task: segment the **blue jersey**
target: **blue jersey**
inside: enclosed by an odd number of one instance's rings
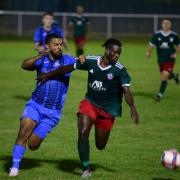
[[[58,75],[58,76],[51,79],[41,84],[38,83],[37,82],[35,91],[32,94],[32,99],[37,103],[47,108],[55,110],[61,110],[64,104],[69,84],[70,76],[72,74],[68,73],[63,75]],[[68,55],[63,55],[58,59],[55,61],[50,60],[47,54],[46,56],[38,60],[37,60],[35,65],[37,70],[37,77],[40,73],[44,73],[52,71],[62,66],[67,65],[73,64],[75,63],[75,59],[72,57]]]
[[[42,46],[45,46],[45,40],[48,34],[55,33],[61,37],[63,37],[63,33],[60,27],[52,26],[50,30],[51,31],[46,31],[43,27],[42,25],[41,27],[37,28],[34,35],[34,43],[38,43]]]

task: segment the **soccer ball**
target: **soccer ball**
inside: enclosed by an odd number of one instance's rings
[[[171,150],[164,150],[164,151],[161,157],[161,161],[162,165],[168,169],[178,169],[176,168],[180,167],[180,153],[176,152],[178,151],[174,149],[169,149]]]

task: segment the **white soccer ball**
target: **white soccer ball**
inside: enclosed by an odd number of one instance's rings
[[[171,150],[164,150],[164,151],[161,157],[161,161],[162,165],[168,169],[178,169],[176,168],[180,167],[180,153],[176,152],[178,151],[174,149],[169,149]]]

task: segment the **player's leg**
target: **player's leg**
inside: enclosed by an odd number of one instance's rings
[[[97,149],[102,150],[104,149],[108,141],[110,133],[110,130],[106,130],[101,128],[95,128],[95,137],[96,145]]]
[[[20,123],[20,127],[18,135],[15,143],[22,146],[26,146],[28,140],[32,133],[32,132],[36,125],[37,124],[36,121],[33,120],[29,118],[25,118],[21,119]]]
[[[33,132],[30,137],[28,141],[28,145],[29,149],[33,151],[38,149],[43,141],[47,136],[55,127],[58,123],[55,124],[55,126],[53,121],[51,125],[51,121],[50,117],[49,119],[41,121],[34,129]]]
[[[85,38],[83,37],[79,37],[75,39],[76,49],[76,51],[77,57],[84,54],[84,50]]]
[[[168,80],[175,79],[173,80],[177,83],[175,84],[179,84],[179,74],[174,72],[173,71],[175,63],[173,62],[166,62],[168,63],[164,63],[163,71],[164,70],[165,70],[169,72],[169,76]]]
[[[28,140],[29,137],[31,136],[32,132],[36,125],[36,122],[29,118],[22,118],[20,122],[20,127],[18,135],[13,149],[13,162],[12,167],[10,171],[9,176],[16,176],[18,175],[18,171],[20,163],[22,159],[26,149],[26,144]]]
[[[163,96],[167,86],[168,80],[170,77],[173,70],[174,64],[175,63],[167,62],[165,63],[159,64],[159,68],[161,75],[161,82],[159,91],[155,97],[156,102],[157,101],[160,101],[161,100]]]
[[[174,79],[174,80],[176,83],[178,85],[180,81],[179,78],[179,74],[174,72],[170,72],[169,79],[169,80]]]
[[[170,72],[169,72],[165,70],[164,69],[161,73],[161,82],[159,91],[155,98],[155,100],[160,101],[163,96],[165,91],[167,87],[168,80],[169,78]]]
[[[83,171],[85,171],[89,169],[89,155],[90,151],[89,140],[90,129],[91,130],[93,124],[93,120],[89,118],[90,117],[84,114],[79,114],[78,117],[78,148],[79,155],[82,165]]]
[[[36,135],[37,134],[32,133],[28,141],[28,145],[29,149],[33,151],[38,149],[40,146],[43,140],[43,139]]]
[[[47,136],[58,124],[60,120],[61,115],[61,111],[53,110],[45,108],[40,105],[38,105],[38,110],[40,113],[41,114],[39,123],[38,124],[34,129],[33,132],[28,141],[28,145],[29,149],[33,151],[33,150],[37,150],[40,146],[43,141]]]
[[[175,82],[178,86],[179,82],[179,74],[174,72],[173,73],[174,63],[169,63],[168,65],[170,74],[169,75],[169,80],[174,79]]]
[[[9,174],[9,176],[14,176],[18,175],[19,166],[25,152],[27,142],[33,131],[39,121],[39,113],[37,109],[36,105],[34,101],[30,100],[26,105],[23,113],[20,119],[20,127],[18,135],[13,149],[13,164]]]
[[[167,83],[169,79],[174,79],[177,84],[179,84],[179,78],[178,73],[175,73],[173,72],[174,64],[173,62],[168,62],[158,65],[160,66],[161,78],[161,83],[159,93],[157,94],[155,99],[158,101],[162,98],[167,86]]]
[[[115,119],[114,117],[100,109],[97,109],[98,114],[98,118],[96,119],[94,123],[95,125],[95,135],[96,145],[97,149],[102,150],[104,149],[108,141],[111,129],[112,129]]]
[[[80,102],[79,110],[78,115],[78,124],[77,122],[78,130],[78,150],[80,159],[82,166],[83,171],[82,178],[87,178],[91,176],[89,165],[90,164],[89,159],[90,154],[89,137],[90,131],[95,120],[97,115],[96,112],[96,111],[92,103],[91,103],[86,99]]]

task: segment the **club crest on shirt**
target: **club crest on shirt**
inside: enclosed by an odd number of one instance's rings
[[[170,39],[171,44],[174,40],[173,38],[170,38]]]
[[[112,73],[108,73],[107,76],[108,79],[111,80],[112,80],[114,76],[113,75]]]
[[[92,75],[94,73],[93,69],[90,69],[89,71]]]

